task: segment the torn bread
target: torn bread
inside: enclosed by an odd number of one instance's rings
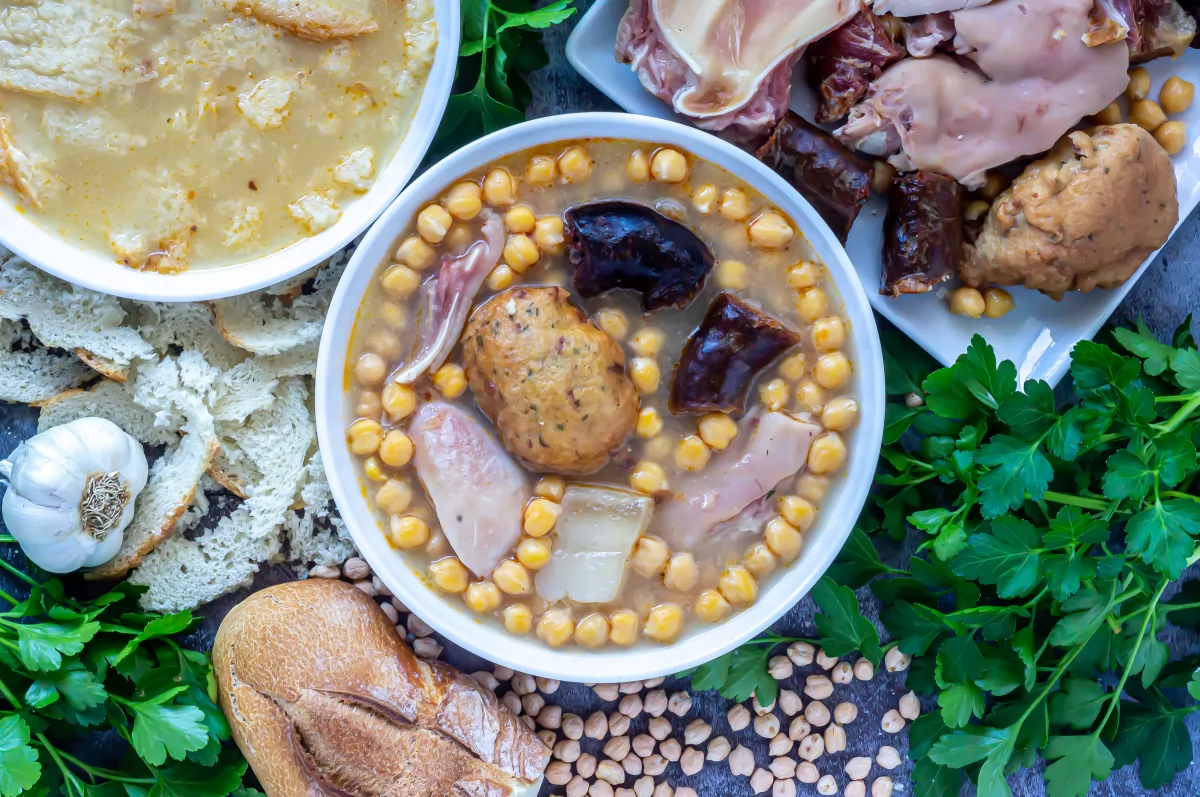
[[[34,403],[44,402],[63,392],[95,378],[95,374],[83,363],[71,355],[48,351],[37,344],[30,333],[18,322],[0,318],[0,400],[13,402]]]
[[[77,389],[64,391],[50,398],[42,404],[38,424],[38,432],[85,417],[99,417],[109,420],[143,443],[162,446],[176,444],[180,437],[174,427],[156,425],[157,416],[154,412],[134,402],[132,386],[110,380],[103,380],[85,390]]]
[[[312,41],[325,41],[337,38],[347,38],[373,33],[378,30],[378,24],[371,15],[371,0],[235,0],[234,10],[280,28],[298,37]]]
[[[11,124],[7,117],[0,115],[0,179],[13,186],[21,197],[36,208],[41,209],[45,198],[59,186],[56,178],[45,168],[43,160],[27,154],[19,148],[13,136]]]

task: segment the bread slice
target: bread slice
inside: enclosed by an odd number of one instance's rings
[[[65,390],[74,388],[95,378],[95,374],[74,356],[45,350],[35,343],[31,335],[19,322],[0,319],[0,400],[27,403],[38,403],[47,401]]]
[[[41,208],[46,197],[60,187],[61,183],[45,168],[44,159],[28,155],[19,148],[13,136],[11,123],[7,117],[0,115],[0,179],[13,186],[21,197],[36,208]]]
[[[209,364],[223,371],[228,370],[247,359],[248,353],[230,344],[222,337],[216,326],[211,308],[206,303],[194,302],[169,303],[151,302],[134,303],[134,321],[141,336],[150,343],[158,354],[165,356],[178,349],[191,349],[200,353]]]
[[[310,567],[317,564],[332,565],[338,564],[355,555],[357,551],[342,519],[332,513],[332,496],[319,451],[314,448],[308,458],[297,500],[285,518],[284,531],[288,544],[289,559],[300,573],[307,573]]]
[[[353,37],[372,33],[378,30],[378,24],[371,15],[371,0],[236,0],[234,10],[278,27],[298,37],[312,41],[325,41],[335,38]]]
[[[172,446],[178,443],[179,435],[175,428],[156,425],[156,414],[134,402],[132,387],[126,384],[104,379],[85,390],[80,389],[68,390],[54,396],[43,403],[38,421],[38,432],[81,418],[100,417],[109,420],[137,439],[147,444]]]
[[[223,337],[232,344],[259,355],[278,355],[318,341],[329,303],[344,265],[344,258],[338,257],[323,266],[314,279],[312,292],[300,295],[291,302],[273,294],[268,290],[213,302],[213,309],[218,329]]]

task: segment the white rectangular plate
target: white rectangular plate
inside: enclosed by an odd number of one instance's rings
[[[1012,288],[1016,309],[1001,319],[971,319],[950,314],[944,285],[929,293],[895,299],[879,295],[883,223],[886,201],[873,195],[854,226],[846,248],[874,308],[945,365],[951,363],[965,351],[973,334],[981,333],[996,350],[999,357],[1016,362],[1021,380],[1040,379],[1055,385],[1068,369],[1070,352],[1076,342],[1093,337],[1155,257],[1142,265],[1136,275],[1117,290],[1069,293],[1060,303],[1027,288]],[[598,0],[573,31],[567,45],[567,58],[580,74],[628,112],[688,122],[644,89],[632,69],[614,59],[616,32],[628,0]],[[1187,150],[1174,157],[1182,222],[1200,202],[1200,139],[1193,138]],[[1146,65],[1154,83],[1153,97],[1164,80],[1173,74],[1200,83],[1200,50],[1190,50],[1178,59],[1160,59]],[[792,108],[811,120],[816,104],[815,94],[799,80],[793,86]],[[1200,103],[1173,119],[1188,123],[1189,133],[1200,130]]]

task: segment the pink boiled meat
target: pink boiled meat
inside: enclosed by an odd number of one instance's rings
[[[473,415],[464,410],[443,402],[432,402],[419,408],[408,430],[414,444],[414,460],[417,474],[434,506],[440,525],[457,557],[476,575],[485,576],[494,569],[519,540],[525,503],[530,493],[525,473],[503,447]]]
[[[416,354],[393,373],[389,380],[402,384],[410,384],[427,372],[432,372],[443,364],[460,338],[476,295],[499,261],[504,244],[504,225],[499,215],[489,214],[482,228],[484,240],[475,242],[462,256],[444,258],[437,275],[426,281],[421,287],[420,326]]]
[[[1036,13],[1029,13],[1028,0],[999,0],[979,8],[954,12],[955,50],[966,53],[979,69],[968,68],[945,56],[904,60],[887,70],[871,87],[866,99],[851,112],[848,123],[834,134],[846,144],[879,155],[894,155],[892,162],[903,171],[919,170],[948,174],[972,187],[982,183],[986,170],[1049,149],[1083,117],[1099,112],[1126,88],[1129,53],[1123,42],[1091,47],[1083,42],[1094,0],[1039,0]]]
[[[720,524],[735,518],[765,495],[783,479],[798,472],[805,466],[810,446],[823,429],[816,424],[804,421],[782,412],[758,412],[748,416],[749,431],[743,430],[731,447],[716,455],[705,470],[683,478],[675,487],[675,495],[658,506],[651,528],[652,532],[666,539],[673,549],[688,550]]]
[[[906,18],[951,11],[956,11],[975,8],[988,4],[992,0],[876,0],[874,7],[875,13],[881,15],[889,13],[897,17]]]

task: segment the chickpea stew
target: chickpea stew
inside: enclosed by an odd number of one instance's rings
[[[464,177],[426,204],[399,239],[360,306],[346,362],[347,444],[361,465],[366,494],[391,545],[432,588],[518,636],[533,633],[547,645],[592,647],[674,642],[690,623],[718,623],[754,602],[774,573],[796,562],[823,500],[844,463],[859,411],[839,297],[812,249],[790,220],[754,189],[717,166],[678,149],[616,139],[586,139],[539,147],[514,154]]]

